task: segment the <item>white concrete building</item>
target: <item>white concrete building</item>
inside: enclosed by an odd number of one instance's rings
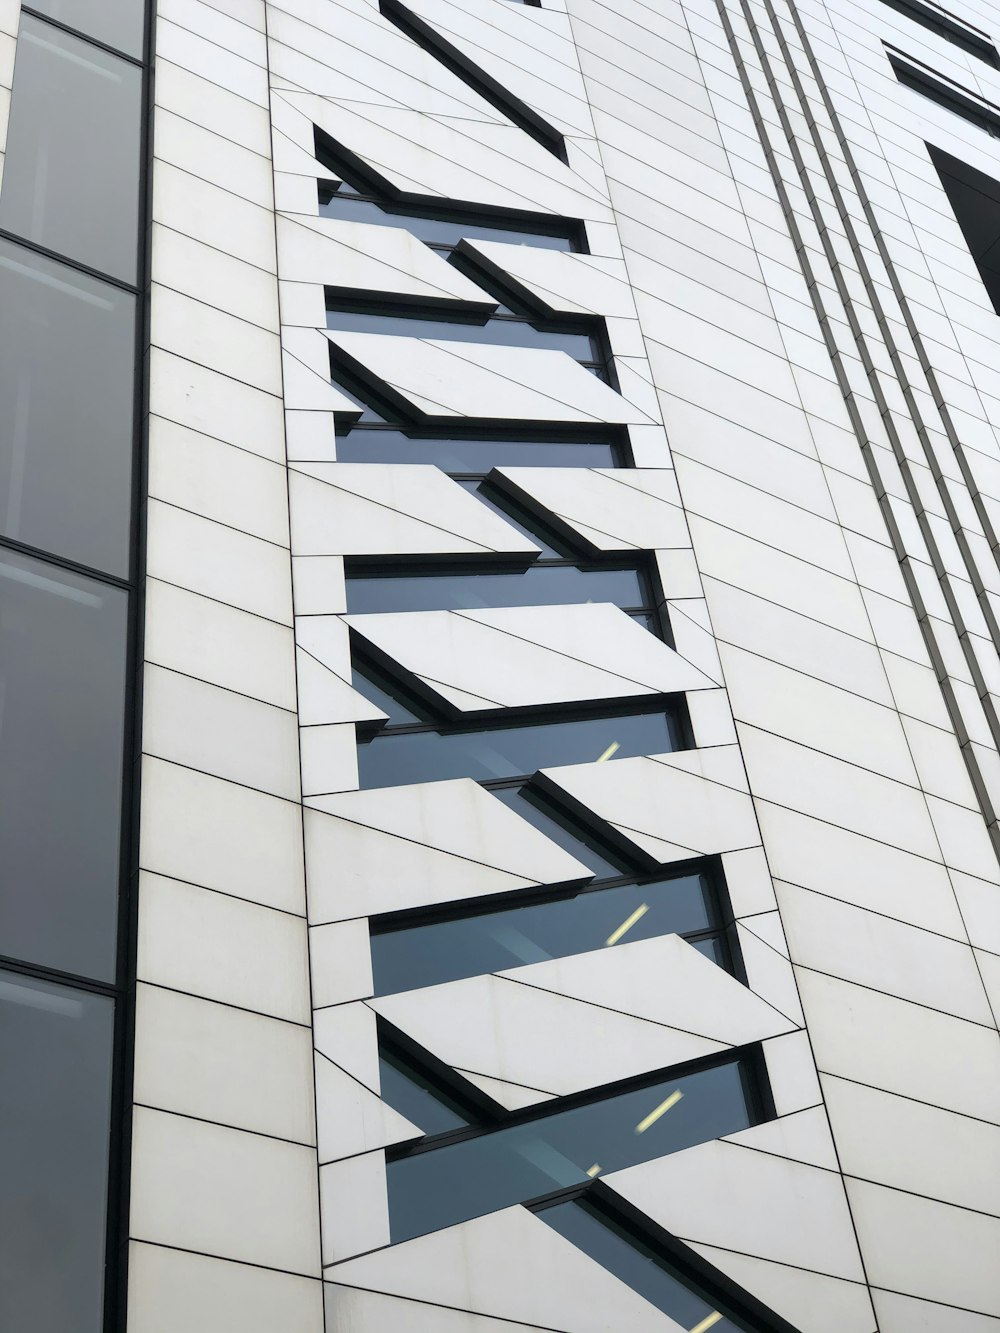
[[[577,0],[128,0],[0,0],[0,1328],[22,1333],[1000,1333],[1000,10],[978,0]]]

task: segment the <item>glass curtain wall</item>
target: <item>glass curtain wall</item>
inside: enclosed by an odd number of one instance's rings
[[[0,1180],[0,1328],[38,1333],[99,1333],[115,1324],[114,1236],[123,1009],[123,896],[129,878],[125,753],[130,742],[130,642],[136,563],[134,538],[145,123],[146,0],[41,0],[21,9],[0,206]]]

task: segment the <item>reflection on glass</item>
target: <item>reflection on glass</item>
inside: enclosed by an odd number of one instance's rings
[[[587,831],[544,799],[529,782],[520,786],[495,789],[492,794],[575,858],[583,863],[598,877],[614,877],[634,870],[634,866],[607,849],[601,848],[598,839],[587,836]]]
[[[649,603],[640,572],[635,569],[611,569],[599,566],[562,565],[558,566],[535,566],[511,572],[480,572],[472,568],[455,573],[425,573],[399,576],[353,575],[347,579],[348,612],[375,613],[445,609],[463,609],[605,602],[636,610]]]
[[[372,935],[371,944],[376,995],[398,992],[615,946],[619,943],[653,938],[672,933],[684,934],[709,930],[714,926],[711,889],[704,875],[692,874],[645,883],[582,891],[572,896],[424,924]]]
[[[611,762],[630,756],[671,752],[681,747],[681,735],[674,717],[659,711],[552,722],[539,722],[486,730],[451,732],[385,732],[357,745],[361,789],[464,777],[485,781],[527,776],[540,769],[595,761],[613,744],[619,745]]]
[[[536,1215],[686,1330],[719,1333],[739,1333],[751,1327],[742,1321],[735,1322],[719,1310],[717,1302],[703,1294],[697,1281],[685,1276],[665,1257],[627,1230],[615,1219],[586,1199],[559,1204],[539,1210]]]
[[[28,961],[105,980],[114,978],[121,794],[127,602],[124,592],[12,553],[0,554],[0,940],[2,953]]]
[[[141,0],[32,0],[31,8],[136,59],[141,59],[143,54],[145,3]]]
[[[121,577],[127,576],[130,525],[135,297],[0,239],[0,533],[32,546]]]
[[[474,439],[411,438],[401,431],[381,430],[355,430],[337,438],[337,456],[339,461],[383,463],[431,464],[449,473],[483,474],[495,467],[539,466],[544,467],[614,467],[623,462],[612,444],[601,442],[522,441]]]
[[[474,323],[409,315],[402,312],[387,314],[338,310],[330,307],[327,311],[327,328],[341,332],[360,332],[461,342],[482,343],[560,350],[580,361],[601,361],[600,353],[590,336],[584,333],[560,332],[535,326],[520,319],[491,319],[484,323]]]
[[[379,1058],[380,1086],[382,1099],[426,1134],[439,1134],[468,1126],[470,1120],[447,1095],[400,1055],[381,1049]]]
[[[0,1208],[0,1328],[16,1333],[99,1333],[102,1325],[113,1005],[107,998],[0,971],[0,1175],[3,1199]]]
[[[608,1096],[602,1100],[535,1118],[391,1161],[387,1169],[391,1240],[395,1243],[570,1186],[748,1127],[752,1121],[740,1062],[733,1061]],[[650,1122],[650,1114],[672,1098],[670,1108]]]
[[[567,251],[575,249],[569,235],[548,235],[540,232],[477,224],[471,221],[434,218],[407,213],[404,206],[381,205],[360,197],[345,187],[334,193],[321,186],[319,211],[321,215],[350,221],[404,228],[418,238],[436,247],[449,248],[456,246],[462,239],[494,241]]]

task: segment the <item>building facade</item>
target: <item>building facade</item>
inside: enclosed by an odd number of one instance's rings
[[[0,1328],[28,1333],[998,1333],[1000,1316],[1000,16],[980,0],[540,0],[41,0],[0,2]]]

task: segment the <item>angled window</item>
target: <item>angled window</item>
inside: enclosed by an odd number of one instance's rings
[[[928,144],[928,150],[995,310],[1000,314],[1000,182]]]
[[[679,873],[666,871],[633,883],[601,879],[582,887],[533,895],[518,894],[516,902],[481,901],[433,911],[415,912],[370,920],[375,995],[389,994],[617,946],[621,943],[679,934],[716,962],[728,964],[722,913],[713,875],[705,869]]]
[[[764,1118],[758,1109],[752,1053],[668,1069],[572,1097],[562,1097],[525,1111],[502,1113],[439,1131],[388,1154],[387,1176],[391,1239],[393,1244],[519,1203],[532,1203],[562,1191],[586,1187],[600,1176],[750,1127]],[[393,1080],[384,1092],[396,1109],[419,1125],[442,1122],[438,1107],[427,1113],[428,1078],[416,1093],[401,1090],[402,1078]],[[452,1101],[453,1115],[465,1118]]]
[[[1000,68],[1000,59],[994,46],[987,36],[941,9],[922,0],[881,0],[890,8],[970,54],[979,58],[996,68]]]
[[[481,438],[470,436],[449,437],[412,434],[387,424],[383,427],[367,424],[346,428],[337,438],[337,461],[391,464],[431,464],[456,477],[484,479],[493,467],[576,467],[609,468],[627,465],[622,446],[611,440],[575,438],[571,436],[549,438],[502,436]]]
[[[909,57],[905,57],[887,48],[889,61],[898,81],[904,86],[920,94],[941,107],[984,130],[993,137],[1000,137],[1000,111],[991,104],[973,97],[957,85],[932,72],[925,66]]]

